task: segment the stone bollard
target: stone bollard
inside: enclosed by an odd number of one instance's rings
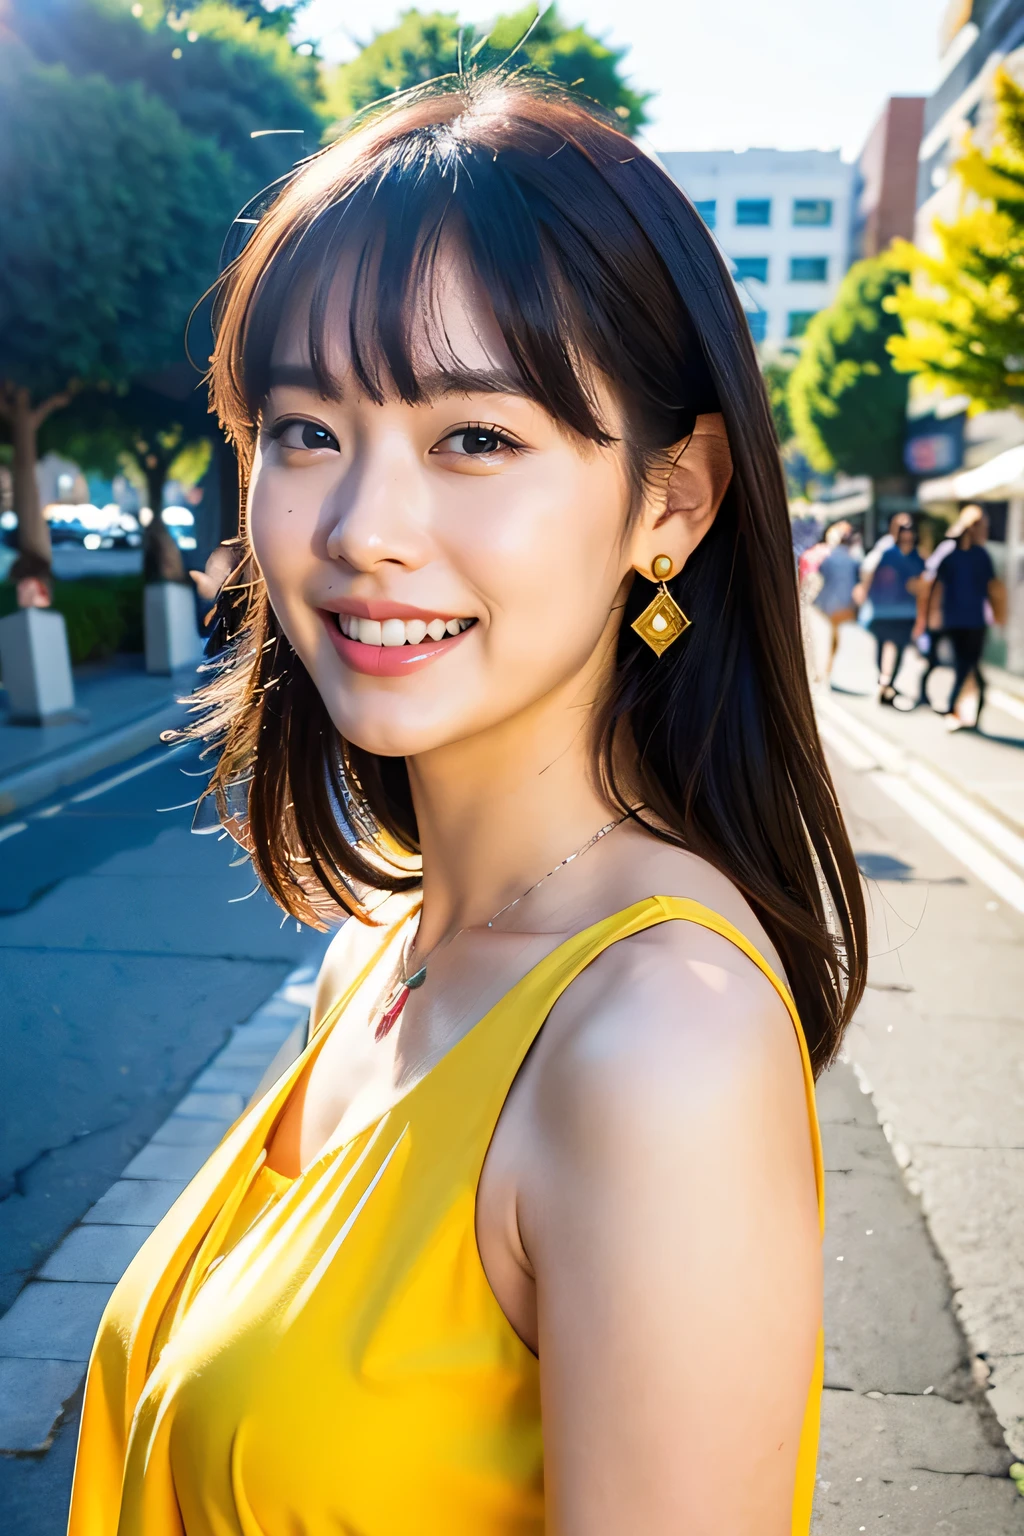
[[[9,702],[9,719],[12,724],[40,725],[63,724],[84,718],[75,708],[74,687],[64,617],[53,609],[31,607],[20,609],[0,620],[0,671]]]
[[[144,590],[144,624],[146,669],[148,673],[168,675],[184,667],[196,664],[202,657],[202,641],[197,627],[193,589],[178,582],[160,582],[147,585]]]

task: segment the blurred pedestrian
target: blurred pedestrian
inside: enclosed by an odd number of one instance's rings
[[[863,590],[854,595],[858,606],[864,601],[867,588],[884,554],[896,545],[900,529],[906,527],[913,528],[913,519],[908,512],[898,512],[890,519],[888,531],[880,536],[861,564],[860,577]]]
[[[871,631],[876,640],[879,678],[879,702],[892,707],[897,697],[895,682],[906,650],[911,642],[917,615],[917,586],[924,568],[924,562],[916,547],[917,538],[912,519],[906,517],[897,525],[894,543],[881,554],[868,585],[866,596],[872,604]]]
[[[946,711],[947,724],[952,731],[962,728],[968,723],[957,713],[961,695],[969,679],[974,678],[977,687],[978,701],[974,727],[979,728],[985,696],[985,685],[980,663],[987,632],[987,603],[996,622],[1003,622],[1005,617],[1005,587],[996,577],[991,557],[985,547],[988,531],[987,520],[982,513],[960,534],[955,547],[943,560],[937,571],[934,584],[934,601],[940,612],[942,626],[953,647],[955,667],[954,681]]]
[[[853,593],[858,583],[859,567],[852,548],[856,535],[851,523],[842,521],[829,528],[825,537],[827,552],[818,567],[819,589],[813,601],[814,605],[828,619],[831,626],[831,647],[825,677],[830,677],[837,649],[840,625],[855,621],[856,615]]]
[[[964,508],[930,555],[926,557],[917,597],[918,611],[914,634],[918,647],[926,662],[925,670],[920,679],[918,705],[930,705],[927,689],[928,682],[935,669],[943,664],[941,657],[942,641],[947,638],[943,629],[940,605],[934,599],[934,583],[938,569],[947,556],[957,547],[957,542],[963,533],[982,517],[982,509],[974,504]]]

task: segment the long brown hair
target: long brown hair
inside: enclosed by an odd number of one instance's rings
[[[585,381],[595,367],[624,403],[626,458],[637,486],[705,410],[723,412],[734,458],[734,479],[712,528],[671,588],[694,624],[659,660],[629,628],[652,591],[638,580],[626,605],[612,690],[595,725],[599,766],[609,801],[626,812],[640,797],[658,836],[707,858],[747,897],[783,959],[818,1071],[830,1060],[865,984],[866,928],[859,877],[817,734],[804,662],[786,496],[770,412],[744,314],[715,243],[690,203],[660,167],[615,126],[558,89],[522,79],[483,79],[457,88],[420,90],[377,114],[301,168],[268,205],[218,287],[211,378],[212,402],[238,450],[244,482],[250,468],[273,343],[288,300],[309,291],[309,354],[324,395],[335,392],[323,348],[328,294],[342,251],[355,260],[349,343],[354,374],[370,398],[422,399],[410,342],[410,316],[428,307],[442,235],[457,242],[488,295],[523,390],[570,430],[591,441],[610,442]],[[366,916],[359,891],[411,888],[419,838],[404,759],[378,757],[340,738],[311,680],[277,624],[242,519],[243,566],[220,599],[223,649],[199,701],[205,712],[192,729],[220,749],[208,793],[242,833],[263,883],[284,909],[312,923],[339,907]],[[628,742],[628,784],[622,781],[623,741]],[[452,362],[438,336],[436,364]]]

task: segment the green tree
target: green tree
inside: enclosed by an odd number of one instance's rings
[[[627,49],[612,49],[581,26],[566,27],[553,5],[538,16],[533,5],[520,12],[498,18],[487,31],[461,25],[455,12],[422,13],[414,8],[403,13],[395,27],[374,37],[351,62],[338,66],[327,79],[327,104],[330,114],[341,120],[393,93],[463,70],[509,65],[531,69],[576,88],[618,116],[630,132],[644,122],[649,93],[636,92],[623,79],[621,68]]]
[[[213,0],[166,14],[163,3],[149,3],[137,17],[129,0],[9,0],[11,29],[42,63],[65,65],[74,75],[99,74],[118,84],[137,83],[149,95],[165,102],[187,129],[212,141],[231,156],[237,174],[226,204],[225,225],[241,205],[319,146],[322,129],[319,70],[317,59],[299,54],[285,35],[234,5]]]
[[[878,480],[901,476],[908,380],[896,372],[886,346],[900,324],[885,303],[905,280],[905,271],[886,256],[857,262],[847,273],[831,306],[811,319],[788,387],[788,407],[797,443],[815,471],[870,475]]]
[[[965,394],[980,408],[1024,407],[1024,91],[1004,69],[996,78],[997,130],[992,147],[985,153],[973,142],[954,168],[963,192],[959,216],[951,223],[935,222],[939,251],[933,256],[900,241],[897,249],[914,279],[897,290],[888,305],[904,327],[888,344],[898,370],[920,375],[925,386],[951,395]]]
[[[490,30],[482,61],[486,66],[507,61],[516,66],[523,64],[575,88],[621,118],[626,129],[632,133],[647,120],[646,108],[653,93],[635,91],[623,80],[622,67],[629,49],[614,49],[594,36],[582,25],[570,27],[563,22],[555,5],[550,5],[538,16],[537,7],[532,5],[512,15],[498,18]],[[519,42],[527,33],[526,42]]]
[[[50,559],[49,531],[41,513],[35,475],[37,434],[43,422],[87,381],[119,386],[180,358],[184,318],[216,265],[233,166],[212,143],[186,131],[171,110],[135,85],[117,87],[97,76],[76,78],[61,66],[38,67],[19,48],[0,49],[0,181],[5,193],[0,227],[0,408],[12,438],[20,549]]]
[[[762,364],[762,372],[771,409],[776,432],[780,445],[784,447],[794,436],[788,400],[788,391],[793,364],[779,359],[773,359]]]

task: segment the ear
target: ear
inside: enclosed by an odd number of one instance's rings
[[[672,574],[678,574],[711,527],[733,476],[733,464],[724,418],[719,414],[698,415],[692,434],[666,452],[664,468],[656,471],[645,495],[642,510],[633,531],[630,552],[631,563],[635,569],[650,579],[653,560],[659,555],[667,555],[672,561]]]

